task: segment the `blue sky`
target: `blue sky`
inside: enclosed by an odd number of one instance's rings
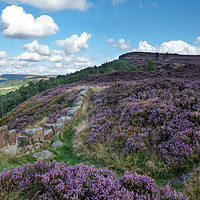
[[[123,53],[134,51],[163,52],[167,52],[185,54],[200,54],[200,13],[199,15],[200,4],[200,0],[97,0],[11,0],[0,0],[1,18],[0,49],[0,74],[7,73],[22,73],[46,75],[51,74],[65,74],[79,70],[89,66],[98,65],[111,60],[116,59]]]

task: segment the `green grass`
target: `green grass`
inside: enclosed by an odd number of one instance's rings
[[[36,159],[32,157],[32,154],[28,154],[20,156],[13,156],[7,155],[1,152],[0,159],[0,169],[1,173],[4,169],[10,169],[8,168],[12,167],[14,168],[18,166],[22,166],[24,164],[30,162],[28,163],[33,163],[35,160]]]

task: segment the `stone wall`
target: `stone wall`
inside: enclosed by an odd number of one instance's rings
[[[52,137],[62,132],[69,124],[73,122],[82,110],[84,110],[86,106],[85,106],[88,102],[91,95],[91,91],[93,91],[88,87],[82,87],[80,92],[75,100],[71,109],[67,111],[66,116],[63,116],[58,119],[57,119],[56,123],[50,124],[43,124],[42,127],[38,128],[30,129],[26,129],[20,133],[18,135],[16,131],[17,130],[8,130],[7,126],[0,127],[0,150],[8,154],[14,155],[18,155],[26,153],[29,153],[49,143]]]

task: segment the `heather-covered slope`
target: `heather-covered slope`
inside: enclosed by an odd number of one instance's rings
[[[162,67],[162,68],[166,69],[170,69],[175,67],[186,66],[191,64],[196,65],[200,65],[200,55],[182,55],[176,54],[162,53],[158,53],[140,52],[130,52],[132,53],[127,53],[120,56],[119,59],[122,60],[128,61],[130,64],[134,64],[136,66],[143,66],[147,65],[148,61],[150,60],[154,62],[156,66]]]
[[[188,164],[192,165],[199,162],[200,150],[200,123],[199,119],[200,113],[200,81],[189,81],[178,79],[161,79],[144,80],[136,82],[120,83],[111,86],[94,95],[91,100],[91,110],[89,113],[89,123],[88,134],[85,140],[85,148],[93,148],[94,145],[101,146],[109,158],[109,151],[114,151],[121,159],[132,157],[125,165],[125,167],[117,166],[113,161],[112,166],[117,170],[123,170],[127,169],[152,175],[161,174],[158,176],[169,176],[169,173],[173,173],[178,170],[187,170]],[[151,163],[155,166],[153,168],[146,166]],[[142,153],[142,158],[140,157]]]
[[[200,119],[200,70],[198,65],[188,64],[184,66],[174,67],[160,71],[147,72],[126,70],[116,71],[105,74],[88,75],[76,84],[62,85],[38,94],[18,106],[4,119],[3,123],[7,122],[11,129],[16,127],[19,131],[43,119],[49,122],[53,122],[70,108],[79,90],[77,86],[90,86],[94,93],[86,108],[86,112],[78,116],[74,123],[67,127],[62,135],[55,138],[64,142],[64,146],[52,151],[57,155],[54,159],[75,164],[82,162],[96,165],[96,167],[106,167],[116,172],[119,177],[124,176],[118,179],[108,170],[100,170],[83,165],[65,168],[63,164],[40,162],[36,164],[25,166],[16,170],[7,171],[0,175],[1,180],[6,180],[8,175],[11,184],[13,180],[12,173],[17,173],[18,184],[13,187],[8,188],[8,193],[6,193],[4,181],[1,182],[3,195],[11,195],[13,190],[18,191],[21,196],[28,191],[32,199],[34,195],[42,199],[56,197],[56,198],[73,197],[79,199],[100,197],[99,199],[113,198],[124,199],[188,199],[184,195],[178,194],[167,187],[159,187],[152,178],[164,182],[169,179],[188,172],[200,164]],[[187,192],[193,199],[198,198],[198,173]],[[29,187],[21,188],[20,182],[28,184],[32,181],[38,185],[36,191]],[[37,173],[37,178],[35,178],[38,165],[45,170],[43,174]],[[31,173],[25,181],[23,174],[27,172],[27,166]],[[125,171],[131,171],[128,175]],[[44,118],[50,115],[49,119]]]
[[[19,105],[8,115],[0,120],[2,126],[3,125],[8,125],[9,130],[15,129],[19,131],[21,131],[30,126],[34,127],[34,124],[43,120],[43,122],[54,123],[59,117],[64,116],[65,116],[67,111],[71,108],[76,97],[76,96],[80,91],[79,89],[71,88],[70,86],[66,85],[62,85],[52,89],[50,89],[36,95],[32,97],[28,100]]]

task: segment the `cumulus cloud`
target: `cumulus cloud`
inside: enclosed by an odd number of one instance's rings
[[[112,4],[115,5],[129,1],[127,0],[112,0]]]
[[[122,39],[118,39],[120,40],[111,46],[113,48],[118,48],[124,50],[131,50],[132,48],[128,43],[130,42],[126,42],[125,39],[121,38]]]
[[[30,52],[37,53],[41,55],[50,55],[50,49],[48,45],[43,45],[39,44],[37,40],[34,40],[32,43],[26,44],[23,46],[23,48],[28,50]]]
[[[106,43],[111,44],[116,42],[113,38],[109,38],[106,42]]]
[[[179,40],[175,41],[163,42],[162,44],[155,46],[150,45],[147,41],[140,41],[138,47],[139,48],[134,49],[134,51],[153,52],[166,53],[166,52],[170,53],[174,53],[190,55],[196,55],[200,54],[200,47],[192,45],[189,44],[183,41]]]
[[[7,56],[5,51],[0,51],[0,58],[5,58]]]
[[[92,66],[92,59],[87,57],[81,56],[77,56],[74,54],[66,55],[63,50],[58,50],[50,49],[48,45],[40,44],[36,39],[32,42],[24,45],[22,48],[26,50],[26,51],[14,57],[7,55],[5,51],[0,51],[0,73],[23,73],[27,74],[46,75],[52,75],[65,74],[77,71],[87,67]]]
[[[139,51],[154,52],[156,51],[156,48],[150,45],[150,43],[149,45],[147,41],[140,41],[137,49]]]
[[[87,42],[91,37],[91,34],[88,34],[84,32],[85,33],[82,33],[80,37],[76,34],[70,36],[72,37],[67,38],[64,40],[57,40],[55,43],[56,45],[60,47],[64,50],[66,55],[73,55],[85,50],[87,50],[89,46]]]
[[[150,44],[146,41],[140,41],[137,48],[132,48],[128,41],[126,42],[125,38],[124,40],[123,38],[116,42],[113,38],[108,39],[105,43],[112,44],[111,47],[113,48],[117,48],[123,50],[127,50],[128,52],[132,51],[147,52],[155,52],[164,53],[168,52],[169,53],[173,53],[189,55],[200,55],[200,36],[198,37],[197,37],[195,42],[193,43],[196,45],[192,45],[185,42],[181,40],[172,41],[164,42],[160,44],[154,46]]]
[[[59,29],[57,25],[51,17],[47,15],[42,15],[39,17],[35,19],[32,14],[26,14],[22,7],[19,7],[15,5],[13,5],[5,8],[2,12],[1,18],[2,28],[3,35],[6,37],[16,38],[20,39],[41,38],[47,37],[51,35],[56,34]]]
[[[88,0],[3,0],[4,2],[11,3],[15,3],[28,4],[32,6],[36,7],[40,9],[51,11],[54,11],[66,9],[77,9],[83,11],[87,10],[92,4],[93,3],[86,1]]]
[[[42,60],[41,59],[40,55],[36,53],[25,52],[21,54],[16,58],[21,61],[38,62]]]
[[[88,67],[92,65],[92,63],[90,59],[86,57],[77,57],[76,59],[75,57],[74,64],[74,65],[80,69],[81,68],[83,68]]]
[[[199,36],[195,39],[197,40],[193,42],[194,44],[199,45],[200,45],[200,36]]]

